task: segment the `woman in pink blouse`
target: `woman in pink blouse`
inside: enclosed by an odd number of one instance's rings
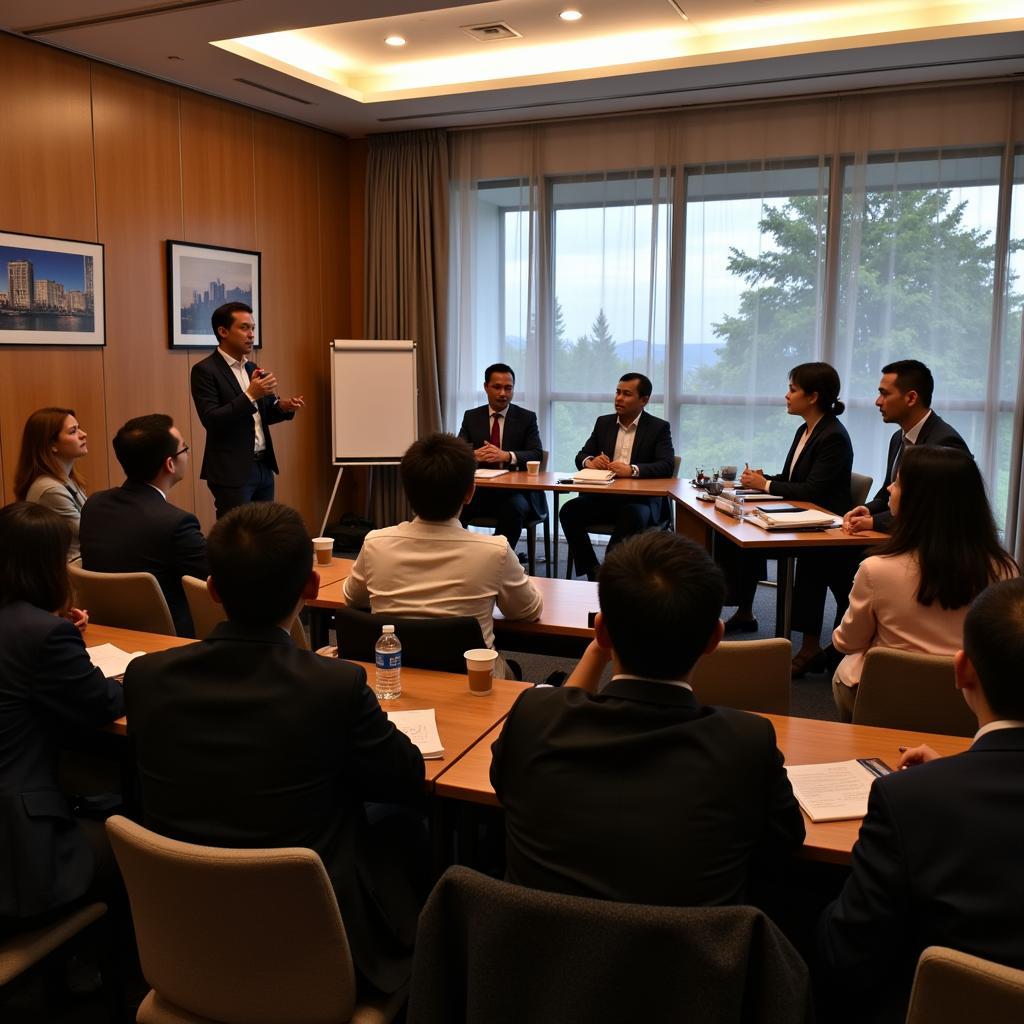
[[[969,604],[992,582],[1020,574],[1018,565],[1000,545],[981,475],[973,459],[965,452],[947,447],[909,447],[902,458],[898,475],[889,488],[894,527],[892,535],[861,563],[853,583],[848,610],[833,635],[834,646],[846,655],[833,678],[833,692],[841,721],[850,721],[866,652],[877,646],[922,653],[952,656],[962,646],[963,624]]]

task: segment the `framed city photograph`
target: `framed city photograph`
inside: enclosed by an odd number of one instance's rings
[[[214,349],[218,344],[211,325],[211,314],[221,305],[234,301],[242,302],[252,307],[256,328],[254,346],[260,346],[260,252],[167,240],[167,257],[169,298],[169,342],[171,348]]]
[[[104,346],[105,342],[103,244],[0,231],[0,345]]]

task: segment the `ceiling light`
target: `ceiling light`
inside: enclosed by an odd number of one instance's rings
[[[573,9],[566,9],[561,12],[559,16],[562,21],[573,22],[580,20],[583,16],[579,10]]]
[[[406,41],[405,38],[399,35],[389,35],[384,41],[386,45],[394,47],[400,47],[406,45]]]

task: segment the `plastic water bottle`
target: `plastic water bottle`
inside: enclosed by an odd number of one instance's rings
[[[393,625],[383,625],[382,634],[375,646],[375,692],[379,700],[391,700],[401,696],[401,675],[402,647]]]

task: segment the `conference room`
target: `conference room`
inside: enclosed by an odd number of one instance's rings
[[[506,899],[502,806],[491,780],[491,748],[520,695],[571,676],[593,642],[601,573],[615,525],[593,520],[594,577],[566,539],[561,516],[581,494],[652,501],[652,524],[727,563],[737,552],[759,564],[750,616],[692,671],[696,700],[752,713],[770,723],[787,767],[881,759],[890,768],[923,743],[945,756],[970,749],[979,720],[954,683],[953,652],[868,657],[848,723],[836,704],[832,631],[849,594],[825,599],[820,630],[801,629],[800,562],[842,555],[854,570],[890,532],[843,529],[842,515],[889,483],[895,420],[878,405],[884,366],[906,359],[927,364],[935,383],[926,405],[959,435],[975,462],[1001,550],[1023,557],[1020,242],[1024,236],[1021,18],[1005,5],[780,3],[581,5],[498,0],[491,3],[318,3],[121,4],[0,4],[0,82],[5,99],[0,166],[0,366],[11,385],[0,413],[0,469],[6,505],[14,502],[25,421],[43,407],[71,409],[89,444],[75,464],[87,498],[122,486],[126,474],[111,441],[127,422],[166,413],[187,448],[166,499],[209,539],[218,515],[205,466],[212,433],[195,398],[195,368],[216,353],[212,309],[240,297],[253,309],[251,362],[274,377],[279,399],[302,401],[272,427],[275,499],[299,513],[309,536],[393,527],[414,517],[398,469],[406,445],[380,442],[454,433],[491,399],[487,367],[511,369],[511,407],[535,414],[538,472],[506,459],[475,494],[525,493],[528,511],[513,554],[544,603],[535,622],[494,614],[494,648],[516,666],[483,698],[469,694],[462,645],[426,641],[425,663],[406,640],[401,696],[384,710],[433,711],[443,756],[425,759],[421,805],[431,883],[456,864],[504,886],[473,898]],[[786,475],[799,416],[786,413],[791,370],[820,362],[835,368],[858,490],[825,528],[765,531],[748,507],[822,503],[757,489],[740,520],[710,499],[730,468]],[[616,388],[632,373],[651,381],[642,412],[668,425],[673,470],[597,486],[574,481],[597,420],[616,414]],[[805,840],[793,858],[795,923],[768,911],[799,957],[810,959],[817,914],[850,877],[862,814],[837,821],[803,820]],[[345,588],[360,550],[339,540],[294,634],[313,651],[329,646],[364,666],[372,687],[378,617],[347,645]],[[104,1020],[104,991],[43,1010],[38,948],[0,993],[26,1019]],[[91,608],[84,644],[148,652],[185,650],[194,639],[104,619]],[[91,745],[119,793],[133,788],[121,717]],[[369,353],[401,343],[414,383],[340,361],[345,344]],[[557,991],[558,958],[509,971]],[[427,1020],[439,994],[416,982],[405,1014]],[[795,675],[791,664],[811,635],[829,660]],[[161,989],[140,934],[139,999]],[[185,1009],[200,1018],[230,1012],[218,998]],[[1005,972],[1024,964],[967,947]],[[792,961],[808,993],[819,968]],[[997,995],[966,995],[997,1019]],[[493,513],[468,529],[493,540]],[[646,974],[632,962],[624,977],[645,990]],[[321,959],[302,987],[314,991],[326,970]],[[256,992],[243,957],[236,986]],[[594,979],[579,979],[589,999],[604,991]],[[943,1020],[922,1001],[915,1019]],[[38,947],[62,966],[66,949]]]

